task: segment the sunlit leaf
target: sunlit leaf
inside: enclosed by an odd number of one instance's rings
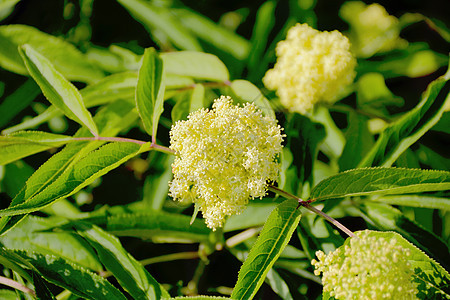
[[[246,58],[249,52],[250,44],[246,39],[218,25],[206,17],[187,9],[180,8],[172,10],[179,19],[182,24],[202,40],[214,46],[219,49],[228,53],[241,60]]]
[[[57,37],[44,33],[33,27],[19,24],[0,26],[0,66],[5,69],[23,75],[28,75],[27,70],[18,52],[18,47],[25,44],[29,44],[40,53],[44,56],[48,58],[58,71],[70,80],[89,82],[93,82],[103,77],[103,72],[88,62],[83,54],[71,44]]]
[[[28,70],[33,78],[38,84],[46,97],[50,102],[63,111],[65,115],[82,125],[86,126],[94,136],[98,136],[98,130],[94,121],[93,120],[91,115],[84,105],[81,95],[78,90],[57,71],[50,62],[50,61],[28,45],[25,45],[20,48],[20,53],[23,58]]]
[[[340,173],[324,180],[314,187],[309,198],[319,201],[350,196],[357,196],[377,194],[404,194],[446,190],[450,189],[450,172],[443,171],[412,169],[390,168],[364,168],[360,169],[355,169]]]
[[[275,209],[273,210],[266,223],[257,240],[250,251],[249,255],[240,269],[238,279],[231,296],[232,299],[252,299],[264,281],[267,274],[289,241],[293,232],[297,226],[301,216],[300,212],[297,208],[298,202],[294,200],[286,200]]]
[[[78,264],[83,267],[96,271],[101,271],[102,267],[91,247],[80,238],[68,232],[52,232],[47,230],[54,228],[59,223],[64,223],[66,220],[55,218],[50,219],[31,216],[27,216],[16,226],[5,234],[0,237],[0,241],[3,246],[12,249],[32,251],[42,254],[49,254],[57,256]]]
[[[74,222],[73,224],[79,234],[85,238],[96,250],[101,261],[106,267],[117,278],[120,283],[130,294],[135,299],[159,299],[163,296],[165,299],[169,296],[154,278],[146,271],[144,267],[127,252],[122,246],[119,240],[115,237],[102,230],[98,227],[89,223],[79,222]]]
[[[229,80],[229,74],[225,65],[214,55],[202,52],[186,51],[180,51],[178,52],[173,52],[161,53],[160,56],[164,63],[164,67],[165,73],[186,76],[204,80],[219,81],[225,81]]]
[[[25,131],[23,132],[19,132],[4,136],[0,136],[0,165],[3,165],[27,156],[56,147],[60,147],[74,139],[69,136],[53,134],[45,132],[35,131]]]
[[[192,35],[167,8],[155,5],[149,1],[137,0],[118,0],[119,3],[125,7],[136,20],[143,24],[146,29],[151,33],[155,30],[161,31],[173,44],[183,50],[192,50],[201,51],[202,49],[199,43]]]
[[[70,291],[74,294],[87,299],[98,300],[113,300],[117,299],[122,300],[127,299],[124,295],[104,278],[82,267],[57,256],[47,254],[45,255],[29,251],[15,251],[23,260],[27,262],[42,275],[45,279],[54,284],[62,287]]]
[[[142,65],[140,69],[136,91],[136,102],[138,111],[141,119],[148,134],[152,136],[156,141],[156,134],[159,118],[163,110],[164,94],[164,84],[162,79],[163,77],[163,62],[153,48],[149,48],[145,50]]]

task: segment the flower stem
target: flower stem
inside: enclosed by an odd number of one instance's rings
[[[302,206],[311,211],[321,216],[331,223],[337,227],[350,237],[355,237],[355,236],[352,231],[351,231],[339,222],[330,216],[326,214],[320,210],[310,205],[311,201],[310,200],[306,201],[305,201],[298,197],[269,184],[267,188],[271,191],[276,193],[284,197],[293,199],[298,201],[299,202],[299,206]]]
[[[31,289],[23,285],[22,284],[11,279],[6,277],[0,276],[0,284],[2,284],[13,288],[29,294],[35,296],[35,292]]]

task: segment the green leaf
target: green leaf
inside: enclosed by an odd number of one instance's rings
[[[195,12],[182,8],[176,8],[171,10],[179,19],[182,24],[202,40],[220,50],[230,54],[240,60],[245,59],[248,55],[250,47],[250,43],[244,38],[234,33],[212,21],[206,17],[201,15],[197,12]]]
[[[156,134],[159,118],[163,111],[164,93],[165,88],[162,80],[163,72],[163,62],[159,57],[154,48],[147,48],[145,51],[141,68],[140,67],[136,91],[136,104],[141,119],[148,134],[156,141]]]
[[[7,290],[1,289],[0,292],[0,298],[6,300],[17,300],[17,296],[16,292],[15,292],[11,290]]]
[[[401,211],[386,204],[367,201],[359,205],[359,207],[366,217],[375,228],[385,231],[389,230],[398,232],[412,243],[419,247],[434,259],[440,262],[447,270],[450,266],[450,258],[448,254],[450,251],[449,246],[442,240],[431,232],[425,229],[419,224],[407,218]]]
[[[91,247],[81,238],[68,232],[51,232],[49,230],[67,221],[63,219],[53,218],[41,218],[28,215],[16,226],[5,234],[0,237],[0,243],[4,246],[11,249],[32,251],[42,254],[48,254],[60,257],[66,260],[77,264],[85,268],[96,271],[101,271],[102,267]]]
[[[231,84],[231,89],[232,93],[236,96],[236,100],[244,102],[252,102],[260,108],[264,115],[276,119],[274,110],[268,100],[257,87],[250,82],[245,80],[234,80]]]
[[[322,218],[314,214],[308,214],[303,217],[297,229],[297,233],[303,249],[305,250],[305,253],[309,260],[315,258],[315,251],[321,250],[327,253],[330,251],[334,251],[337,247],[341,246],[344,240],[337,231],[326,221]]]
[[[373,112],[375,115],[379,111],[383,114],[388,115],[388,110],[387,112],[386,106],[390,105],[394,105],[399,107],[404,104],[404,100],[392,93],[386,85],[383,75],[379,73],[366,73],[360,77],[356,85],[357,99],[357,103],[358,107],[364,111]]]
[[[287,143],[286,148],[289,149],[292,154],[292,162],[288,170],[289,174],[286,175],[286,182],[282,183],[284,185],[282,188],[289,192],[302,196],[308,194],[313,184],[313,177],[314,163],[316,160],[318,152],[318,146],[325,136],[325,129],[321,124],[313,122],[309,118],[296,113],[289,115],[285,127],[286,125],[285,132],[287,136]]]
[[[201,84],[194,84],[193,87],[192,92],[179,94],[179,97],[177,97],[177,101],[173,108],[171,113],[172,117],[172,122],[174,123],[179,120],[183,120],[186,119],[189,113],[200,109],[204,107],[205,91],[205,87]]]
[[[162,209],[165,201],[168,197],[168,193],[169,187],[168,183],[172,178],[173,174],[172,173],[171,165],[174,160],[174,156],[159,152],[154,151],[152,154],[157,156],[153,162],[161,162],[160,167],[146,177],[144,184],[143,191],[143,201],[147,207],[158,211]],[[152,163],[152,168],[154,165]]]
[[[256,201],[252,201],[247,205],[245,209],[242,213],[238,215],[234,215],[230,216],[224,226],[224,232],[227,232],[244,229],[251,227],[256,227],[263,226],[271,212],[275,209],[277,203],[259,203]]]
[[[356,168],[358,164],[363,158],[371,149],[374,143],[373,137],[370,132],[368,126],[368,121],[367,117],[351,112],[349,115],[349,126],[345,134],[346,139],[346,143],[344,147],[343,151],[338,161],[340,170],[343,171],[351,169]]]
[[[140,0],[118,0],[119,3],[125,7],[136,20],[143,24],[147,31],[157,37],[158,32],[171,41],[174,45],[183,50],[190,50],[201,51],[202,49],[199,43],[171,12],[167,8],[160,6],[154,6],[151,2]]]
[[[37,299],[47,299],[54,300],[56,299],[51,292],[46,283],[44,279],[36,272],[32,272],[32,277]]]
[[[110,75],[93,84],[89,85],[80,91],[84,102],[85,106],[89,108],[95,106],[102,105],[113,102],[119,99],[134,101],[137,81],[138,77],[136,72],[123,72]]]
[[[86,126],[94,136],[98,136],[98,130],[89,112],[85,107],[81,95],[77,89],[58,72],[48,60],[28,45],[24,45],[19,50],[20,53],[30,74],[40,87],[47,99],[58,108],[63,111],[66,116],[82,125]]]
[[[180,296],[181,297],[175,297],[170,299],[177,300],[184,300],[182,299],[189,300],[209,300],[226,299],[231,299],[227,297],[215,296],[188,296],[184,297]]]
[[[123,100],[135,104],[135,98],[137,79],[137,73],[131,72],[122,72],[124,73],[112,74],[95,83],[90,85],[80,91],[82,97],[85,105],[88,108],[99,105],[111,103],[118,100]],[[29,119],[17,125],[4,130],[3,133],[8,134],[17,131],[36,127],[53,118],[64,114],[53,105],[42,113],[31,119]]]
[[[120,214],[107,217],[105,227],[107,231],[118,236],[129,236],[152,240],[154,242],[187,243],[208,242],[209,236],[211,230],[207,228],[202,220],[195,220],[191,225],[189,216],[159,211],[149,210],[151,211],[129,214]]]
[[[113,273],[120,283],[122,287],[126,289],[134,299],[160,299],[162,295],[165,299],[169,296],[159,284],[146,270],[146,269],[125,250],[118,239],[92,224],[81,222],[74,222],[73,224],[79,234],[85,238],[96,250],[100,259],[107,269]]]
[[[26,107],[40,94],[40,90],[36,83],[30,79],[26,81],[26,82],[10,95],[4,99],[0,106],[0,114],[2,117],[0,120],[0,127],[4,126],[13,118]]]
[[[189,51],[180,51],[176,52],[161,53],[160,56],[164,63],[164,69],[165,73],[191,77],[198,79],[223,82],[229,80],[229,74],[227,69],[223,62],[216,56],[208,53]]]
[[[386,203],[392,205],[397,205],[411,207],[417,207],[435,209],[440,209],[450,211],[450,199],[446,198],[436,197],[421,195],[397,195],[393,196],[383,196],[371,199],[373,201]]]
[[[293,232],[297,226],[301,216],[300,210],[297,210],[298,202],[294,200],[287,200],[282,203],[272,212],[258,238],[241,268],[239,272],[238,280],[234,288],[231,298],[236,299],[252,299],[262,284],[268,272],[282,252],[289,241]]]
[[[0,66],[5,69],[23,75],[28,75],[27,70],[18,52],[18,47],[25,44],[29,44],[40,53],[46,57],[48,57],[57,70],[70,80],[86,82],[93,82],[103,77],[103,72],[89,62],[83,54],[71,44],[61,39],[42,32],[30,26],[16,24],[12,25],[0,26]]]
[[[80,142],[70,144],[53,156],[45,163],[26,181],[25,185],[21,191],[11,202],[10,207],[22,204],[28,199],[42,192],[56,180],[67,169],[72,169],[74,164],[84,157],[90,152],[101,146],[105,142],[97,141],[95,142]],[[122,130],[128,127],[130,123],[134,122],[137,117],[136,113],[133,111],[134,105],[123,101],[116,101],[100,110],[95,117],[96,122],[98,125],[101,135],[106,136],[115,136]],[[0,221],[0,234],[6,231],[16,224],[23,216],[15,217],[2,217]],[[83,127],[75,135],[75,137],[84,137],[89,134],[88,130]]]
[[[14,205],[0,211],[0,216],[12,216],[36,211],[60,199],[68,197],[93,182],[96,178],[100,177],[129,159],[141,153],[149,150],[149,145],[147,144],[141,146],[134,143],[109,143],[83,157],[74,164],[70,164],[58,178],[47,186],[45,189],[27,198],[20,204]]]
[[[45,255],[29,251],[15,251],[22,259],[38,271],[38,273],[51,283],[62,287],[70,291],[77,296],[94,300],[124,300],[127,298],[110,283],[105,279],[98,275],[85,269],[78,265],[56,256],[47,254]]]
[[[1,180],[1,184],[2,192],[6,192],[7,195],[12,198],[19,193],[27,179],[35,172],[35,169],[26,163],[22,160],[14,162],[2,167],[4,171],[4,176]]]
[[[64,135],[60,135],[37,131],[25,131],[23,132],[19,132],[4,136],[0,136],[0,165],[4,165],[24,157],[40,152],[56,147],[59,147],[70,142],[74,138]]]
[[[382,132],[375,145],[365,158],[360,162],[359,167],[378,166],[391,166],[399,156],[439,121],[444,109],[444,104],[449,95],[450,87],[450,83],[445,76],[432,82],[429,86],[422,101],[412,110],[393,123]],[[446,76],[450,77],[450,73]]]
[[[381,73],[386,79],[403,76],[413,77],[412,78],[424,76],[432,73],[448,63],[448,56],[429,50],[429,47],[427,43],[411,43],[404,49],[391,51],[383,55],[379,55],[376,60],[366,60],[368,59],[359,60],[356,69],[357,74],[361,75],[367,73],[374,72]]]
[[[10,14],[13,10],[15,6],[20,0],[1,0],[0,3],[0,21],[1,21],[10,15]]]
[[[275,15],[276,1],[265,1],[260,7],[257,12],[255,21],[250,42],[252,46],[250,52],[248,56],[248,62],[249,78],[254,79],[263,55],[268,43],[269,35],[275,24]]]
[[[266,281],[271,287],[274,292],[279,295],[281,299],[288,300],[293,300],[292,296],[290,292],[287,284],[279,274],[278,274],[272,267],[267,274]]]
[[[316,201],[320,201],[328,199],[339,198],[350,196],[357,196],[377,194],[403,194],[446,190],[450,189],[450,172],[443,171],[412,169],[390,168],[363,168],[361,169],[355,169],[340,173],[323,180],[315,186],[311,193],[310,198]]]

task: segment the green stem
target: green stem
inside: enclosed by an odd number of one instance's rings
[[[31,289],[23,285],[22,284],[11,279],[6,277],[0,276],[0,284],[16,289],[29,294],[35,296],[35,292]]]
[[[225,245],[229,248],[233,248],[235,246],[252,237],[256,235],[261,231],[261,227],[257,228],[250,228],[231,237],[227,240],[226,241]]]
[[[268,189],[273,192],[278,194],[284,197],[293,199],[298,201],[299,202],[299,206],[302,206],[311,211],[321,216],[334,225],[340,229],[350,237],[355,237],[355,236],[352,231],[351,231],[339,222],[330,216],[326,214],[320,210],[310,205],[311,200],[305,201],[298,197],[271,185],[268,185]]]

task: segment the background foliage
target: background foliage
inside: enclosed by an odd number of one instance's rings
[[[344,1],[172,1],[119,0],[40,1],[6,0],[0,2],[0,180],[0,244],[0,260],[3,275],[31,288],[40,299],[78,299],[149,299],[202,294],[247,299],[315,299],[321,297],[321,284],[310,263],[317,250],[330,251],[342,245],[346,237],[323,219],[305,210],[296,210],[297,202],[270,194],[262,200],[253,200],[241,215],[229,218],[223,230],[213,232],[206,227],[200,215],[190,224],[195,208],[189,203],[175,203],[168,195],[167,183],[171,178],[172,154],[154,151],[150,143],[143,144],[79,140],[97,134],[103,137],[119,136],[168,146],[170,126],[224,93],[241,102],[253,101],[267,114],[276,116],[287,135],[282,160],[282,172],[279,184],[285,191],[312,201],[351,230],[371,229],[397,232],[441,265],[427,264],[427,272],[436,267],[442,274],[429,276],[445,294],[450,292],[438,284],[441,275],[448,283],[450,224],[449,204],[450,160],[448,149],[450,113],[444,110],[449,88],[447,71],[450,35],[448,17],[437,1],[409,1],[381,2],[390,14],[398,17],[401,37],[408,41],[408,46],[359,58],[355,82],[347,96],[332,106],[319,108],[313,117],[289,113],[279,104],[274,93],[263,88],[261,79],[275,61],[275,45],[296,22],[306,23],[321,30],[340,30],[346,33],[350,28],[338,12]],[[29,294],[4,288],[0,293],[1,299],[32,298]],[[373,169],[342,172],[356,168],[393,166],[406,169]],[[418,168],[435,171],[410,170]]]

